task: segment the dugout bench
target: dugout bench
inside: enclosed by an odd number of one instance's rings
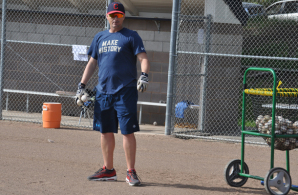
[[[26,104],[26,112],[29,112],[29,105],[30,95],[41,95],[46,96],[63,97],[67,97],[74,98],[75,100],[76,96],[72,93],[67,93],[63,95],[64,94],[59,93],[55,93],[39,92],[22,90],[4,89],[3,90],[6,94],[6,111],[8,111],[9,107],[9,93],[16,93],[25,94],[27,95]],[[165,103],[148,102],[142,101],[138,101],[137,104],[140,105],[139,118],[139,124],[141,124],[142,116],[142,106],[144,105],[153,106],[157,106],[166,107],[167,104]],[[90,117],[88,111],[89,110],[83,110],[85,111],[81,111],[79,122],[80,125],[80,123],[82,115],[82,112],[85,113],[87,113],[89,119]]]

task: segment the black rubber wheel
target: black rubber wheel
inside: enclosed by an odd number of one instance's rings
[[[240,187],[244,185],[247,181],[248,179],[247,177],[243,177],[239,176],[239,174],[241,170],[241,160],[236,159],[231,161],[230,161],[225,168],[224,174],[225,178],[225,180],[227,183],[229,185],[233,187]],[[249,170],[247,165],[244,161],[243,168],[244,168],[243,173],[248,174],[249,174]]]
[[[291,178],[289,174],[285,169],[278,167],[274,168],[272,168],[267,174],[264,179],[264,185],[267,192],[272,195],[284,195],[288,194],[291,188],[292,183],[291,182]]]

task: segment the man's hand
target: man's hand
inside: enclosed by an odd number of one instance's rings
[[[137,90],[141,92],[147,91],[146,90],[149,83],[148,74],[142,72],[142,74],[139,78],[138,82],[137,83]]]
[[[85,90],[85,84],[83,83],[79,83],[78,85],[78,89],[76,93],[76,98],[77,96],[80,101],[81,99],[81,98],[84,94],[88,95],[87,94]]]

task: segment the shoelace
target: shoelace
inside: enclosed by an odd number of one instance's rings
[[[99,170],[94,173],[99,173],[103,171],[105,169],[101,168]]]
[[[135,171],[131,171],[133,172],[129,172],[129,175],[135,179],[138,180],[142,182],[141,178],[139,178],[141,177],[137,175]]]

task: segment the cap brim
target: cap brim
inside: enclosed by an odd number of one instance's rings
[[[120,13],[124,15],[126,14],[120,11],[111,11],[106,14],[119,13]]]

